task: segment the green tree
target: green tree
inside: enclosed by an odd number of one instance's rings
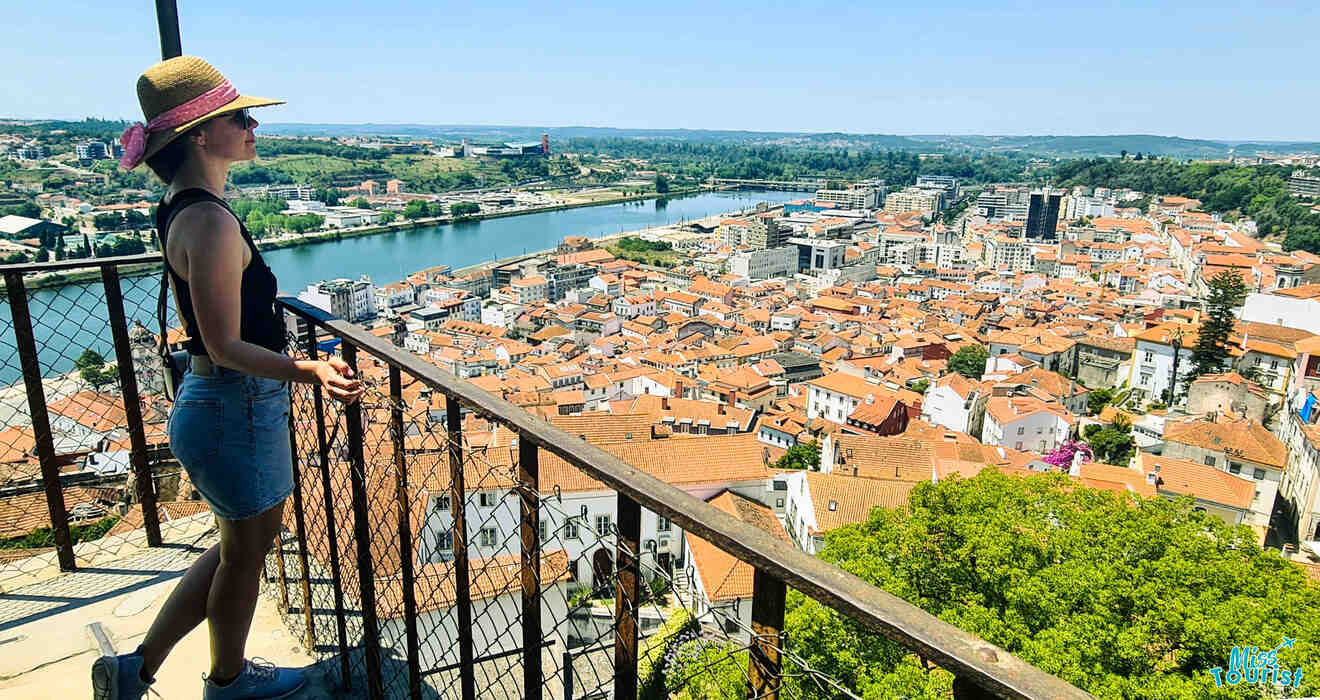
[[[99,386],[118,379],[118,366],[107,366],[104,357],[94,350],[87,348],[74,362],[75,368],[79,371],[79,375],[82,380],[94,386]]]
[[[1138,698],[1223,700],[1245,697],[1241,688],[1216,688],[1209,669],[1225,666],[1233,645],[1275,648],[1283,635],[1298,641],[1279,652],[1280,667],[1311,669],[1320,664],[1319,588],[1293,563],[1258,546],[1255,533],[1199,511],[1191,499],[1142,498],[1084,487],[1059,473],[1019,478],[988,469],[972,479],[953,478],[915,486],[904,509],[874,509],[866,522],[828,532],[821,558],[1105,700]],[[864,698],[947,698],[952,677],[944,670],[925,671],[917,656],[881,635],[866,630],[795,590],[788,596],[787,635],[806,663]],[[1296,695],[1320,693],[1319,674],[1306,673]],[[809,688],[790,688],[790,698]]]
[[[1096,457],[1107,463],[1120,466],[1128,466],[1135,447],[1131,424],[1124,416],[1119,415],[1109,424],[1104,426],[1095,424],[1087,425],[1083,431],[1083,437],[1091,447]]]
[[[925,394],[930,385],[929,379],[923,378],[915,382],[909,387],[911,391],[921,394]]]
[[[358,197],[351,200],[348,204],[352,207],[362,209],[366,209],[370,208],[369,202],[363,197]]]
[[[657,193],[662,194],[669,192],[669,180],[662,174],[657,174],[655,180],[655,189]]]
[[[380,223],[387,224],[393,221],[397,217],[397,212],[390,210],[382,210],[378,212],[380,219]]]
[[[772,466],[776,469],[784,469],[820,471],[820,444],[814,440],[807,443],[793,445]]]
[[[419,200],[413,200],[406,203],[403,212],[404,218],[411,220],[423,218],[429,215],[429,209],[426,201]]]
[[[456,218],[472,215],[480,212],[480,205],[473,202],[457,202],[450,205],[450,214]]]
[[[989,358],[989,350],[983,346],[975,345],[967,345],[955,352],[948,362],[948,368],[968,378],[979,380],[984,374],[986,363]]]
[[[1099,415],[1103,408],[1108,405],[1114,400],[1115,394],[1114,390],[1107,388],[1099,388],[1091,391],[1088,397],[1088,406],[1092,415]]]
[[[265,236],[268,231],[266,221],[266,216],[258,211],[252,211],[248,213],[244,222],[251,235],[258,238]]]
[[[1228,341],[1236,323],[1234,311],[1244,303],[1248,292],[1246,284],[1239,273],[1225,269],[1209,281],[1209,294],[1206,300],[1206,314],[1200,326],[1196,344],[1191,354],[1192,367],[1188,374],[1187,380],[1206,374],[1220,373],[1229,365]]]

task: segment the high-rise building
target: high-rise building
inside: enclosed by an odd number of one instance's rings
[[[925,211],[936,212],[943,208],[943,190],[938,188],[924,188],[915,186],[886,196],[884,210],[889,213],[897,214],[915,211]]]
[[[1032,240],[1055,240],[1060,207],[1063,195],[1062,191],[1046,190],[1033,190],[1029,197],[1027,223],[1025,237]]]
[[[785,245],[789,229],[780,226],[774,213],[767,212],[754,215],[749,219],[746,231],[745,244],[754,249],[761,249],[776,248]]]
[[[88,141],[75,146],[76,157],[80,160],[100,160],[109,158],[109,151],[107,146],[104,142],[96,141]]]

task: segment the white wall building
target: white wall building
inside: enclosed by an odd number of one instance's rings
[[[730,272],[735,275],[751,279],[765,279],[788,276],[797,271],[798,253],[796,246],[782,246],[774,248],[750,251],[741,251],[731,254],[728,261]]]

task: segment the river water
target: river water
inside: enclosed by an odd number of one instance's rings
[[[679,222],[751,207],[760,201],[778,203],[810,196],[799,192],[729,192],[701,194],[664,200],[649,200],[521,215],[452,225],[433,226],[262,252],[277,277],[282,294],[296,294],[318,280],[368,275],[378,284],[396,281],[417,270],[445,264],[455,269],[555,247],[565,236],[601,236]],[[113,362],[113,344],[106,313],[102,284],[97,283],[33,290],[28,295],[43,376],[67,372],[84,349],[94,349]],[[155,330],[155,301],[159,286],[159,276],[126,279],[122,284],[127,317]],[[20,380],[21,370],[8,303],[0,303],[0,386]]]

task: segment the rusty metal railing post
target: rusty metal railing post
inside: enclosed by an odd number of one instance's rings
[[[310,565],[306,534],[302,479],[302,461],[298,451],[296,435],[296,423],[291,409],[288,422],[293,474],[293,496],[295,523],[295,534],[301,572],[301,589],[305,631],[304,641],[306,649],[311,650],[315,648],[315,626],[310,584]],[[293,398],[293,382],[289,388],[291,407]]]
[[[637,698],[638,679],[637,675],[638,655],[638,612],[640,585],[640,504],[624,494],[619,492],[617,499],[618,527],[618,538],[616,546],[617,589],[615,619],[614,698]]]
[[[368,498],[366,490],[366,467],[363,440],[364,436],[362,412],[360,401],[344,406],[346,436],[349,456],[352,506],[354,514],[354,529],[360,590],[360,600],[363,618],[363,642],[369,697],[378,700],[384,697],[375,591],[375,576],[371,546]],[[348,342],[341,341],[341,350],[344,361],[357,373],[356,348]]]
[[[100,268],[119,373],[119,379],[130,440],[130,457],[135,479],[138,502],[143,514],[144,526],[148,545],[152,547],[161,546],[162,540],[154,479],[147,457],[147,447],[141,406],[117,265],[104,263]]]
[[[474,700],[476,696],[475,685],[475,670],[473,666],[473,649],[471,595],[466,517],[466,508],[462,440],[461,405],[454,395],[446,395],[446,417],[451,478],[451,504],[453,519],[453,543],[457,622],[459,647],[461,688],[463,700]]]
[[[318,449],[329,552],[341,672],[341,680],[345,689],[352,689],[351,663],[348,655],[347,630],[341,569],[339,554],[337,520],[335,513],[335,505],[338,495],[333,491],[330,474],[329,455],[332,447],[326,434],[323,389],[315,384],[313,392]],[[316,360],[318,356],[315,325],[307,321],[306,348],[309,359]]]
[[[518,443],[518,481],[520,496],[520,516],[522,611],[523,677],[524,698],[542,698],[542,634],[540,592],[541,570],[541,545],[539,533],[539,450],[523,433]]]
[[[783,582],[757,567],[754,571],[752,606],[752,638],[749,653],[749,697],[776,700],[780,697],[782,667],[780,637],[784,624],[786,588]]]
[[[402,573],[402,586],[409,686],[409,697],[413,700],[421,700],[422,696],[415,582],[406,459],[405,454],[401,373],[397,366],[389,365],[389,394],[391,403],[390,420],[390,430],[393,443],[399,542]]]
[[[182,54],[179,24],[176,0],[156,0],[156,7],[160,40],[162,59],[167,59],[179,56]]]
[[[6,272],[5,279],[17,347],[29,406],[31,423],[38,455],[50,521],[54,536],[60,569],[64,571],[73,571],[76,565],[58,466],[55,462],[55,454],[39,360],[22,274],[18,272]]]

